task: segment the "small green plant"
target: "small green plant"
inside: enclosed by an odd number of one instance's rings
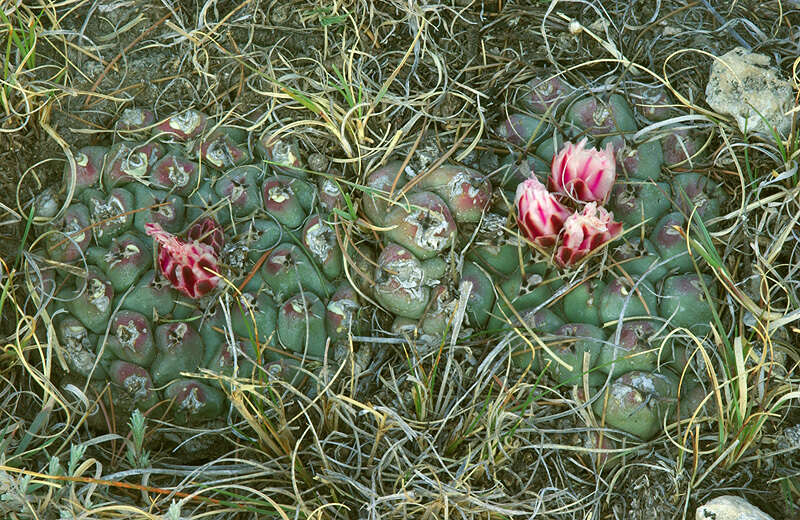
[[[6,33],[6,42],[2,72],[2,77],[4,84],[2,92],[2,102],[7,115],[10,111],[10,103],[11,91],[18,82],[16,77],[27,68],[34,68],[36,64],[36,53],[37,33],[40,29],[40,18],[43,12],[36,16],[29,16],[27,24],[23,21],[23,17],[16,14],[16,25],[8,18],[1,8],[0,10],[0,21],[2,28]],[[20,60],[15,70],[12,70],[12,52],[18,54]]]
[[[362,110],[360,106],[362,103],[362,86],[358,85],[358,92],[356,96],[353,91],[351,82],[346,80],[343,74],[334,63],[332,67],[338,79],[339,83],[335,85],[337,91],[339,91],[344,98],[351,109],[358,106],[358,117],[362,117]]]
[[[175,501],[172,501],[167,511],[167,512],[164,516],[164,520],[181,520],[181,507],[179,503]]]
[[[340,24],[347,19],[347,15],[344,14],[340,15],[333,15],[333,9],[329,7],[319,7],[321,8],[316,8],[312,11],[318,18],[319,22],[322,27],[326,27]]]
[[[126,457],[131,466],[138,468],[145,468],[150,466],[150,452],[144,449],[145,433],[146,429],[145,418],[143,414],[136,408],[131,415],[129,423],[131,430],[131,435],[132,439],[127,443],[127,448]]]
[[[341,189],[341,187],[337,181],[335,183],[341,194],[346,205],[347,211],[342,210],[337,207],[333,208],[332,211],[341,218],[347,221],[351,222],[355,222],[358,217],[356,210],[351,197],[348,193]]]

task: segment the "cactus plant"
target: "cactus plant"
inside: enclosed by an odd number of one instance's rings
[[[60,312],[56,312],[56,332],[70,371],[97,381],[108,379],[122,402],[141,408],[175,397],[169,412],[178,423],[211,419],[222,413],[222,391],[211,384],[186,376],[211,368],[235,377],[266,377],[267,363],[295,356],[322,359],[328,336],[346,342],[348,333],[359,330],[360,296],[347,285],[334,295],[334,282],[343,276],[341,248],[327,221],[328,212],[313,214],[317,201],[316,188],[296,176],[295,164],[279,164],[274,168],[248,163],[244,132],[225,127],[212,128],[208,116],[192,109],[156,122],[150,110],[126,111],[115,128],[121,139],[110,147],[89,147],[75,153],[75,171],[68,164],[64,179],[78,194],[59,220],[53,223],[45,241],[46,255],[56,262],[76,264],[76,269],[61,272]],[[241,298],[223,312],[216,300],[234,284],[243,284]],[[280,145],[260,148],[263,159],[278,162],[286,158]],[[73,274],[87,263],[89,267],[81,276]]]
[[[357,247],[336,220],[352,201],[336,179],[311,178],[296,140],[267,131],[252,141],[257,158],[250,156],[247,133],[235,126],[222,126],[199,111],[189,110],[158,120],[150,109],[129,109],[115,126],[115,143],[78,150],[63,175],[74,200],[46,229],[45,254],[54,264],[73,264],[56,275],[59,289],[54,329],[69,371],[93,384],[112,383],[112,396],[129,409],[160,407],[178,424],[214,420],[227,410],[224,393],[233,378],[291,378],[316,366],[358,336],[375,333],[365,328],[366,297],[388,330],[415,333],[404,337],[439,338],[454,331],[453,322],[468,287],[463,327],[496,337],[515,329],[511,345],[513,366],[546,371],[550,380],[560,385],[581,385],[585,372],[592,387],[611,380],[608,408],[594,408],[610,425],[648,439],[669,415],[673,378],[660,363],[662,338],[670,329],[683,326],[699,336],[707,333],[713,314],[700,280],[716,298],[711,282],[692,273],[682,229],[693,209],[704,221],[719,216],[723,202],[716,184],[697,174],[666,175],[661,166],[675,160],[656,136],[630,141],[637,124],[634,113],[621,95],[587,97],[562,107],[571,89],[558,78],[532,82],[520,108],[549,116],[524,115],[516,108],[499,127],[514,154],[468,167],[448,162],[418,173],[393,160],[366,172],[354,222],[361,226]],[[609,266],[582,282],[569,282],[569,272],[595,250],[610,243]],[[520,234],[539,248],[535,253],[513,233],[515,208]],[[202,369],[225,376],[221,382],[197,378]],[[537,333],[550,352],[518,336]],[[564,111],[569,127],[561,129],[551,126]],[[564,135],[582,139],[564,146]],[[538,255],[548,247],[552,255],[544,261]],[[492,164],[496,171],[480,171],[481,164]]]

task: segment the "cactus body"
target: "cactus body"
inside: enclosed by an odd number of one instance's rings
[[[673,376],[647,372],[633,371],[619,377],[609,387],[607,400],[601,398],[594,401],[593,410],[599,416],[605,418],[606,424],[637,436],[647,441],[661,430],[663,421],[673,412],[675,402],[677,382]]]
[[[630,141],[637,122],[624,97],[614,94],[580,99],[569,107],[558,106],[572,89],[553,77],[524,94],[527,108],[546,118],[510,109],[497,134],[510,142],[506,150],[484,154],[484,162],[447,163],[390,161],[363,175],[317,153],[313,165],[295,139],[268,131],[256,139],[245,134],[246,125],[225,121],[225,126],[193,109],[159,119],[148,109],[126,110],[112,132],[114,143],[75,151],[75,169],[65,168],[67,184],[74,183],[73,201],[56,220],[48,224],[43,253],[54,266],[70,265],[51,277],[58,291],[55,332],[70,374],[96,385],[109,384],[121,412],[158,407],[181,425],[218,419],[228,412],[224,392],[233,389],[233,379],[264,381],[278,376],[300,385],[303,375],[344,349],[368,349],[363,337],[378,334],[366,324],[380,324],[407,340],[440,342],[450,333],[466,288],[470,290],[460,331],[492,342],[510,333],[509,355],[515,369],[545,370],[549,382],[558,385],[599,385],[612,378],[606,423],[647,439],[658,431],[669,407],[671,376],[655,374],[661,335],[678,326],[703,336],[714,316],[692,270],[682,230],[691,211],[706,221],[721,215],[724,201],[719,185],[697,174],[661,174],[678,160],[677,145],[698,159],[699,142],[678,132]],[[568,273],[590,253],[624,231],[613,218],[642,229],[625,233],[604,258],[609,268],[587,272],[583,283]],[[587,148],[609,144],[615,155],[591,150],[591,171],[569,166],[562,152],[564,136],[585,135]],[[682,343],[675,338],[663,360],[680,369]],[[554,157],[563,159],[560,182],[544,187]],[[546,261],[529,247],[529,241],[540,247],[560,246]],[[526,206],[525,218],[515,221],[506,201]],[[217,380],[193,375],[207,371],[225,376]],[[39,216],[57,214],[52,200]],[[565,115],[569,128],[551,127]],[[625,179],[614,186],[612,169]],[[252,143],[258,162],[251,157],[247,144]],[[314,178],[306,170],[326,173]]]

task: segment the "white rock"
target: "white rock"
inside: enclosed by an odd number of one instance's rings
[[[697,508],[695,516],[696,520],[774,520],[773,518],[762,511],[745,500],[737,496],[725,495],[716,498]]]
[[[793,106],[793,94],[791,85],[788,81],[779,78],[777,70],[769,66],[770,58],[766,55],[751,53],[740,46],[713,61],[706,91],[706,100],[710,107],[716,112],[734,117],[741,131],[771,134],[771,130],[764,122],[759,114],[767,121],[770,127],[776,127],[783,136],[790,130],[791,116],[786,114]]]

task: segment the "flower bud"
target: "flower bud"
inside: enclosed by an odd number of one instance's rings
[[[212,247],[216,254],[221,253],[224,243],[224,232],[222,228],[213,217],[205,217],[193,223],[189,228],[187,232],[187,238],[191,240],[203,243]]]
[[[604,203],[608,198],[616,178],[616,164],[611,145],[607,145],[605,149],[600,151],[593,148],[585,148],[587,140],[584,138],[576,145],[568,142],[554,158],[551,167],[551,174],[549,178],[550,189],[564,194],[577,201],[586,202],[597,202]]]
[[[555,262],[562,267],[574,265],[592,251],[616,238],[622,232],[622,224],[613,220],[613,215],[593,202],[586,205],[582,212],[570,215],[565,221],[561,241],[556,253]]]
[[[519,226],[527,238],[538,245],[546,247],[554,244],[564,222],[570,214],[569,210],[534,177],[523,182],[517,187],[515,203],[517,210]]]
[[[160,246],[158,262],[161,273],[170,281],[174,288],[191,298],[199,298],[209,293],[219,283],[217,259],[212,247],[204,243],[194,241],[190,243],[183,242],[173,235],[163,230],[159,224],[149,223],[145,225],[145,232],[155,240]]]

